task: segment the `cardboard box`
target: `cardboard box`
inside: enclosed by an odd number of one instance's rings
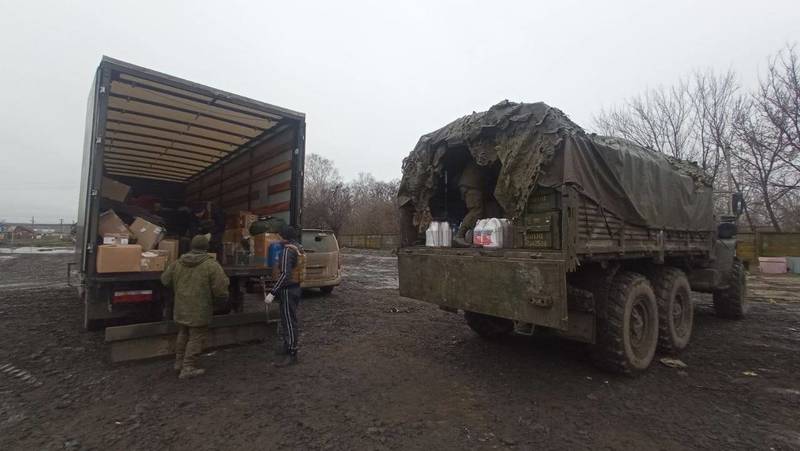
[[[125,245],[129,244],[129,235],[120,233],[114,233],[112,234],[107,234],[103,235],[103,245]]]
[[[102,197],[124,203],[131,189],[128,185],[107,177],[103,177],[101,184],[101,188],[100,192]]]
[[[176,261],[179,255],[179,249],[180,241],[176,239],[162,239],[158,244],[158,250],[167,252],[167,265],[171,264],[172,262]]]
[[[146,272],[164,271],[166,267],[167,256],[161,255],[156,251],[148,251],[142,253],[140,263],[141,271]]]
[[[109,234],[121,234],[130,235],[130,231],[126,224],[119,218],[113,210],[107,210],[99,215],[98,228],[98,234],[102,237]]]
[[[142,248],[138,245],[102,245],[97,247],[97,254],[96,267],[98,273],[141,272],[141,261]]]
[[[237,213],[226,216],[226,229],[240,229],[244,237],[249,236],[249,226],[259,218],[254,214],[248,211],[240,211]]]
[[[141,245],[143,250],[146,251],[154,249],[163,236],[164,229],[139,217],[136,217],[130,228],[132,234],[136,239],[137,244]]]

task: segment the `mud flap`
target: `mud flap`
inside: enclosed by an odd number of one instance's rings
[[[451,309],[459,309],[564,330],[568,329],[565,261],[558,260],[514,258],[454,252],[421,251],[417,252],[401,252],[398,256],[400,283],[400,295],[433,303]]]

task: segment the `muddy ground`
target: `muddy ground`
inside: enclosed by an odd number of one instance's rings
[[[707,298],[698,298],[695,333],[690,348],[679,357],[689,366],[684,371],[655,363],[649,372],[638,378],[612,376],[593,368],[582,345],[553,339],[513,337],[491,344],[476,337],[459,317],[423,303],[397,297],[395,259],[382,253],[346,254],[347,280],[331,297],[307,296],[300,311],[304,327],[300,366],[275,370],[269,343],[221,349],[203,358],[207,376],[192,381],[178,381],[168,360],[110,365],[101,334],[82,331],[81,308],[73,291],[63,281],[71,255],[0,255],[0,449],[279,449],[571,449],[594,448],[621,449],[800,449],[800,302],[798,277],[751,279],[757,299],[746,321],[725,321],[714,318]]]

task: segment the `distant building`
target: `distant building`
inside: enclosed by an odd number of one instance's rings
[[[29,227],[25,226],[21,226],[17,225],[19,226],[14,226],[9,228],[9,232],[12,236],[12,239],[17,240],[21,239],[24,240],[33,239],[35,236],[35,232]]]

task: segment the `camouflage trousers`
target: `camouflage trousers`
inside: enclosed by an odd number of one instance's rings
[[[480,190],[469,188],[464,190],[462,195],[467,209],[467,213],[464,218],[461,225],[456,233],[456,237],[462,239],[465,237],[468,230],[474,228],[479,219],[481,219],[484,215],[484,209],[483,194]]]
[[[183,368],[191,368],[196,367],[196,362],[197,356],[202,352],[208,333],[208,327],[191,327],[179,324],[175,350],[176,354],[176,362],[182,362]]]

